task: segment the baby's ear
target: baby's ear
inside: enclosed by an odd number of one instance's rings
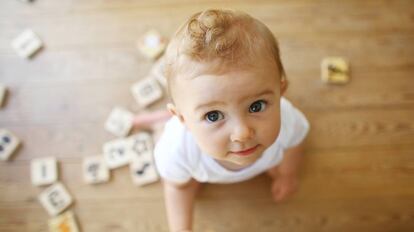
[[[286,77],[282,77],[281,79],[280,86],[280,95],[282,96],[286,91],[288,87],[288,79],[287,81]]]
[[[184,122],[184,118],[178,111],[175,105],[171,103],[168,103],[167,106],[168,111],[173,115],[179,118],[179,119],[183,124]]]

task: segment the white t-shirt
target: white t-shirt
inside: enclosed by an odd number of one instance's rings
[[[278,137],[272,145],[266,149],[261,157],[251,165],[243,169],[235,171],[226,169],[215,160],[201,151],[192,135],[180,121],[175,117],[171,118],[166,124],[163,133],[160,138],[155,147],[154,156],[157,169],[162,178],[177,183],[184,183],[188,181],[192,178],[200,182],[219,183],[233,183],[243,181],[252,178],[277,165],[283,158],[283,151],[300,143],[305,137],[309,129],[309,124],[304,115],[287,100],[281,97],[281,129]]]

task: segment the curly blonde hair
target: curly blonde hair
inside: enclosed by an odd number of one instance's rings
[[[239,11],[210,9],[192,15],[177,31],[171,40],[165,55],[164,73],[169,83],[179,73],[183,71],[187,72],[197,72],[193,68],[195,63],[199,63],[208,64],[208,71],[213,72],[219,72],[229,67],[234,67],[241,68],[254,66],[256,59],[266,59],[270,62],[274,62],[278,68],[280,78],[285,79],[285,73],[280,58],[278,43],[272,33],[263,23],[247,14]]]

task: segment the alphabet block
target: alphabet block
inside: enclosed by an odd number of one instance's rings
[[[16,150],[20,144],[20,141],[15,135],[8,131],[4,129],[0,129],[0,160],[3,161],[8,160],[11,156]]]
[[[339,57],[327,57],[322,60],[321,67],[322,75],[321,77],[323,82],[334,84],[344,84],[348,82],[349,82],[350,77],[349,76],[349,69],[348,64],[343,58]]]
[[[71,210],[67,212],[48,220],[50,221],[48,222],[49,226],[49,231],[52,232],[79,232],[79,230],[74,213]]]
[[[145,107],[146,107],[155,102],[161,98],[162,98],[163,93],[161,88],[155,79],[151,78],[145,78],[145,79],[138,82],[133,85],[131,89],[133,96],[140,106]]]
[[[24,58],[28,58],[32,57],[35,53],[41,49],[43,45],[39,37],[31,30],[28,29],[24,31],[14,40],[13,39],[12,46],[16,51],[18,55]]]
[[[117,136],[122,137],[127,136],[130,131],[133,125],[133,121],[134,115],[130,112],[122,108],[118,107],[117,107],[112,110],[105,124],[105,129],[110,132]]]
[[[55,184],[49,187],[42,192],[39,197],[40,202],[50,215],[53,216],[57,215],[63,211],[71,205],[73,201],[72,197],[70,195],[64,186],[60,183],[55,183]]]
[[[35,159],[31,161],[31,176],[32,184],[36,186],[41,186],[51,184],[57,181],[58,177],[58,175],[57,160],[53,157],[49,157],[47,158],[43,158]]]
[[[109,169],[106,165],[105,161],[102,156],[91,156],[89,157],[85,157],[83,161],[83,172],[84,180],[86,183],[93,184],[103,183],[109,181],[110,175]]]

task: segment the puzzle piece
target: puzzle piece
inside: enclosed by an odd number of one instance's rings
[[[164,51],[167,45],[167,40],[161,36],[158,32],[154,30],[150,30],[143,36],[138,40],[137,46],[138,48],[141,52],[143,54],[147,57],[153,59],[155,59],[160,56],[163,51]]]
[[[349,82],[349,68],[347,63],[343,58],[339,57],[327,57],[322,60],[321,67],[322,75],[321,77],[324,82],[335,84],[345,84],[345,83]]]
[[[130,165],[130,171],[132,179],[132,181],[136,184],[140,186],[155,182],[158,180],[158,174],[155,167],[155,166],[151,156],[149,159],[140,161],[136,160],[132,161]]]
[[[150,134],[146,132],[141,132],[139,133],[129,137],[128,138],[129,149],[131,150],[131,161],[138,160],[138,161],[151,159],[153,155],[153,143],[152,138]]]
[[[54,157],[50,157],[48,158],[43,158],[35,159],[31,161],[31,176],[32,184],[36,186],[41,186],[51,184],[57,181],[58,177],[57,161]]]
[[[105,143],[103,147],[103,153],[104,159],[106,164],[109,169],[113,169],[126,165],[130,162],[131,153],[128,148],[128,141],[124,139],[118,139]]]
[[[49,231],[52,232],[79,232],[79,229],[77,225],[74,213],[71,211],[67,211],[69,212],[64,213],[49,220],[48,225],[49,223]]]
[[[4,129],[0,129],[0,160],[4,161],[9,159],[10,157],[16,150],[20,144],[20,140],[14,135],[10,132]]]
[[[25,30],[15,39],[13,40],[12,45],[12,46],[16,51],[18,55],[24,58],[29,58],[35,54],[36,52],[40,50],[43,45],[42,42],[38,36],[31,30]]]
[[[0,108],[2,107],[4,100],[6,97],[7,89],[5,85],[4,87],[4,85],[0,83]]]
[[[55,183],[55,184],[51,186],[46,189],[40,194],[39,199],[42,205],[47,211],[49,215],[53,216],[57,215],[63,211],[71,205],[73,201],[72,197],[69,194],[65,187],[60,183]]]
[[[110,115],[105,124],[105,129],[110,132],[117,136],[122,137],[127,136],[130,131],[133,125],[133,121],[134,115],[130,112],[122,108],[118,107],[116,107],[111,111]]]
[[[145,79],[140,81],[134,84],[131,89],[133,96],[140,106],[145,107],[153,103],[161,98],[162,98],[163,93],[161,88],[155,79],[151,78],[147,78]]]
[[[108,167],[107,167],[104,159],[100,156],[92,156],[88,157],[85,157],[83,161],[83,172],[84,180],[86,183],[93,184],[101,183],[109,181],[110,175]]]

